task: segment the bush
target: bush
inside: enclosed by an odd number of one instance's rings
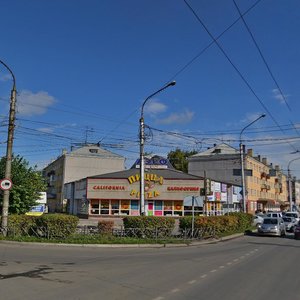
[[[32,230],[36,225],[36,218],[38,218],[34,216],[20,215],[9,215],[8,218],[8,235],[19,236],[26,236],[31,235],[32,231]]]
[[[215,216],[199,216],[195,217],[194,224],[195,229],[204,229],[209,231],[213,230],[216,235],[221,235],[226,233],[239,232],[243,232],[251,227],[252,218],[252,214],[238,213],[227,214],[229,215]],[[189,217],[184,217],[179,220],[179,226],[182,230],[186,229],[190,229],[192,226],[192,217],[188,216]]]
[[[38,227],[44,228],[48,238],[58,237],[59,238],[65,238],[75,233],[79,220],[77,216],[61,214],[45,214],[37,218],[36,223]]]
[[[175,224],[175,219],[167,217],[144,216],[131,216],[123,218],[123,222],[125,229],[135,229],[135,236],[154,238],[152,237],[165,236],[169,236],[172,232],[174,228]]]
[[[15,215],[8,215],[8,236],[41,236],[49,238],[57,237],[60,238],[65,238],[75,233],[79,220],[79,218],[75,216],[60,214],[45,214],[41,216]]]
[[[114,225],[114,221],[110,220],[101,220],[99,221],[98,222],[98,229],[99,233],[104,235],[108,235],[112,234],[112,232]]]

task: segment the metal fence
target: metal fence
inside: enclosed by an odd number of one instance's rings
[[[199,240],[211,238],[216,238],[216,232],[214,228],[210,227],[205,227],[192,229],[192,228],[173,230],[166,228],[125,228],[123,227],[115,228],[101,232],[97,226],[88,225],[78,226],[74,234],[86,236],[93,236],[95,237],[103,235],[110,235],[115,237],[124,238],[132,237],[130,238],[149,239],[159,240],[172,239],[180,239],[184,240],[197,239]],[[53,230],[46,227],[38,227],[34,226],[30,227],[26,226],[27,227],[8,227],[4,228],[0,226],[0,231],[1,235],[5,231],[8,237],[19,237],[21,236],[30,237],[52,239],[59,238],[63,239],[73,234],[74,233],[65,228],[63,233],[54,232]]]

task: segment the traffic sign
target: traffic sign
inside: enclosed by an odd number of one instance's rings
[[[10,190],[12,187],[12,181],[9,179],[2,179],[0,182],[0,188],[3,190]]]

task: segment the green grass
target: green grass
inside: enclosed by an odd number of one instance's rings
[[[186,240],[176,238],[158,239],[139,238],[129,237],[116,237],[109,235],[87,235],[75,234],[67,238],[63,239],[54,238],[50,239],[34,237],[27,236],[27,237],[22,236],[10,237],[6,237],[0,236],[0,240],[4,240],[24,242],[54,243],[77,244],[168,244],[188,244],[188,241]]]

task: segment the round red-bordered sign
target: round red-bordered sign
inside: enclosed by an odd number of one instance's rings
[[[0,188],[3,190],[10,190],[12,187],[12,181],[9,179],[2,179],[0,182]]]

